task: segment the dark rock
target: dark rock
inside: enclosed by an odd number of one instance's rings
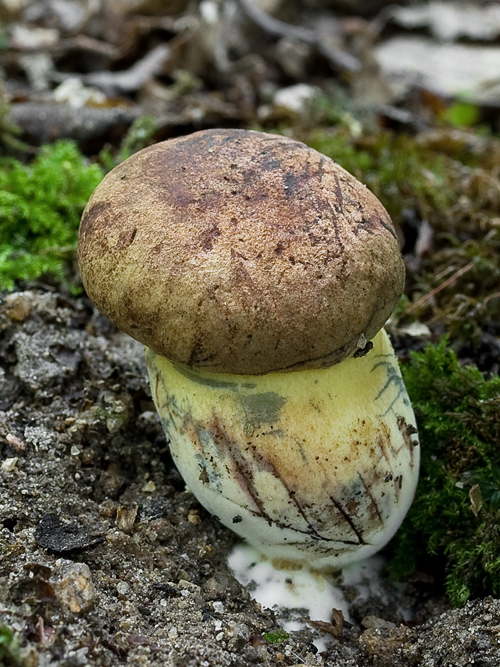
[[[94,547],[104,542],[105,538],[102,536],[91,536],[81,527],[75,524],[69,524],[63,523],[57,515],[48,513],[44,515],[38,524],[35,531],[35,542],[42,548],[53,552],[59,554],[82,550]]]

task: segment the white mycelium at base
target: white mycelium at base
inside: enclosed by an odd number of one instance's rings
[[[228,558],[228,565],[237,580],[247,588],[251,597],[265,608],[273,609],[278,623],[288,632],[301,630],[308,620],[331,623],[333,610],[341,611],[345,621],[352,622],[351,611],[359,600],[377,599],[383,605],[390,605],[393,617],[410,621],[413,617],[411,610],[405,604],[405,585],[389,583],[383,572],[384,560],[380,555],[347,566],[333,576],[312,571],[308,567],[285,569],[278,569],[253,547],[246,543],[235,545]],[[323,633],[313,641],[317,648],[321,651],[326,649],[329,642],[328,634]],[[343,591],[349,589],[349,602],[346,598]]]
[[[350,620],[349,607],[340,588],[335,586],[321,574],[306,567],[298,569],[277,569],[253,547],[246,543],[235,545],[228,558],[228,565],[237,580],[249,590],[251,596],[265,608],[286,609],[306,609],[311,620],[330,622],[332,609],[342,610],[345,620]],[[284,626],[287,631],[300,629],[300,621],[288,621]]]
[[[177,366],[148,350],[146,355],[153,396],[168,439],[173,457],[187,485],[202,504],[225,524],[273,560],[307,563],[317,570],[335,569],[370,556],[382,547],[394,534],[412,502],[418,476],[419,452],[414,416],[387,333],[381,330],[373,340],[374,348],[362,357],[348,359],[327,369],[250,376],[204,373]]]

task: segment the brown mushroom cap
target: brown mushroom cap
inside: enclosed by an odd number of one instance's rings
[[[281,136],[252,131],[214,129],[159,143],[137,153],[109,173],[93,193],[81,220],[78,255],[84,287],[95,305],[124,331],[172,361],[213,372],[250,374],[331,366],[354,353],[384,325],[403,291],[404,267],[394,227],[386,210],[370,191],[330,159],[303,144]]]

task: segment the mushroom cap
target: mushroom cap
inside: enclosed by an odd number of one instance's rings
[[[80,224],[78,255],[81,275],[87,293],[96,306],[122,330],[174,362],[214,372],[249,374],[327,367],[353,354],[377,333],[394,309],[404,287],[404,267],[394,227],[385,208],[365,186],[327,157],[297,141],[282,136],[246,130],[213,129],[162,142],[138,152],[110,172],[92,194]]]

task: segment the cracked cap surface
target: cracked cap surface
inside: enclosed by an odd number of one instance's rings
[[[383,206],[365,186],[327,157],[301,143],[281,136],[246,130],[218,129],[203,131],[153,145],[135,154],[108,174],[94,192],[81,218],[78,253],[80,270],[85,289],[96,306],[122,330],[172,361],[208,371],[242,374],[327,367],[353,354],[385,324],[404,288],[404,266],[393,224]]]

